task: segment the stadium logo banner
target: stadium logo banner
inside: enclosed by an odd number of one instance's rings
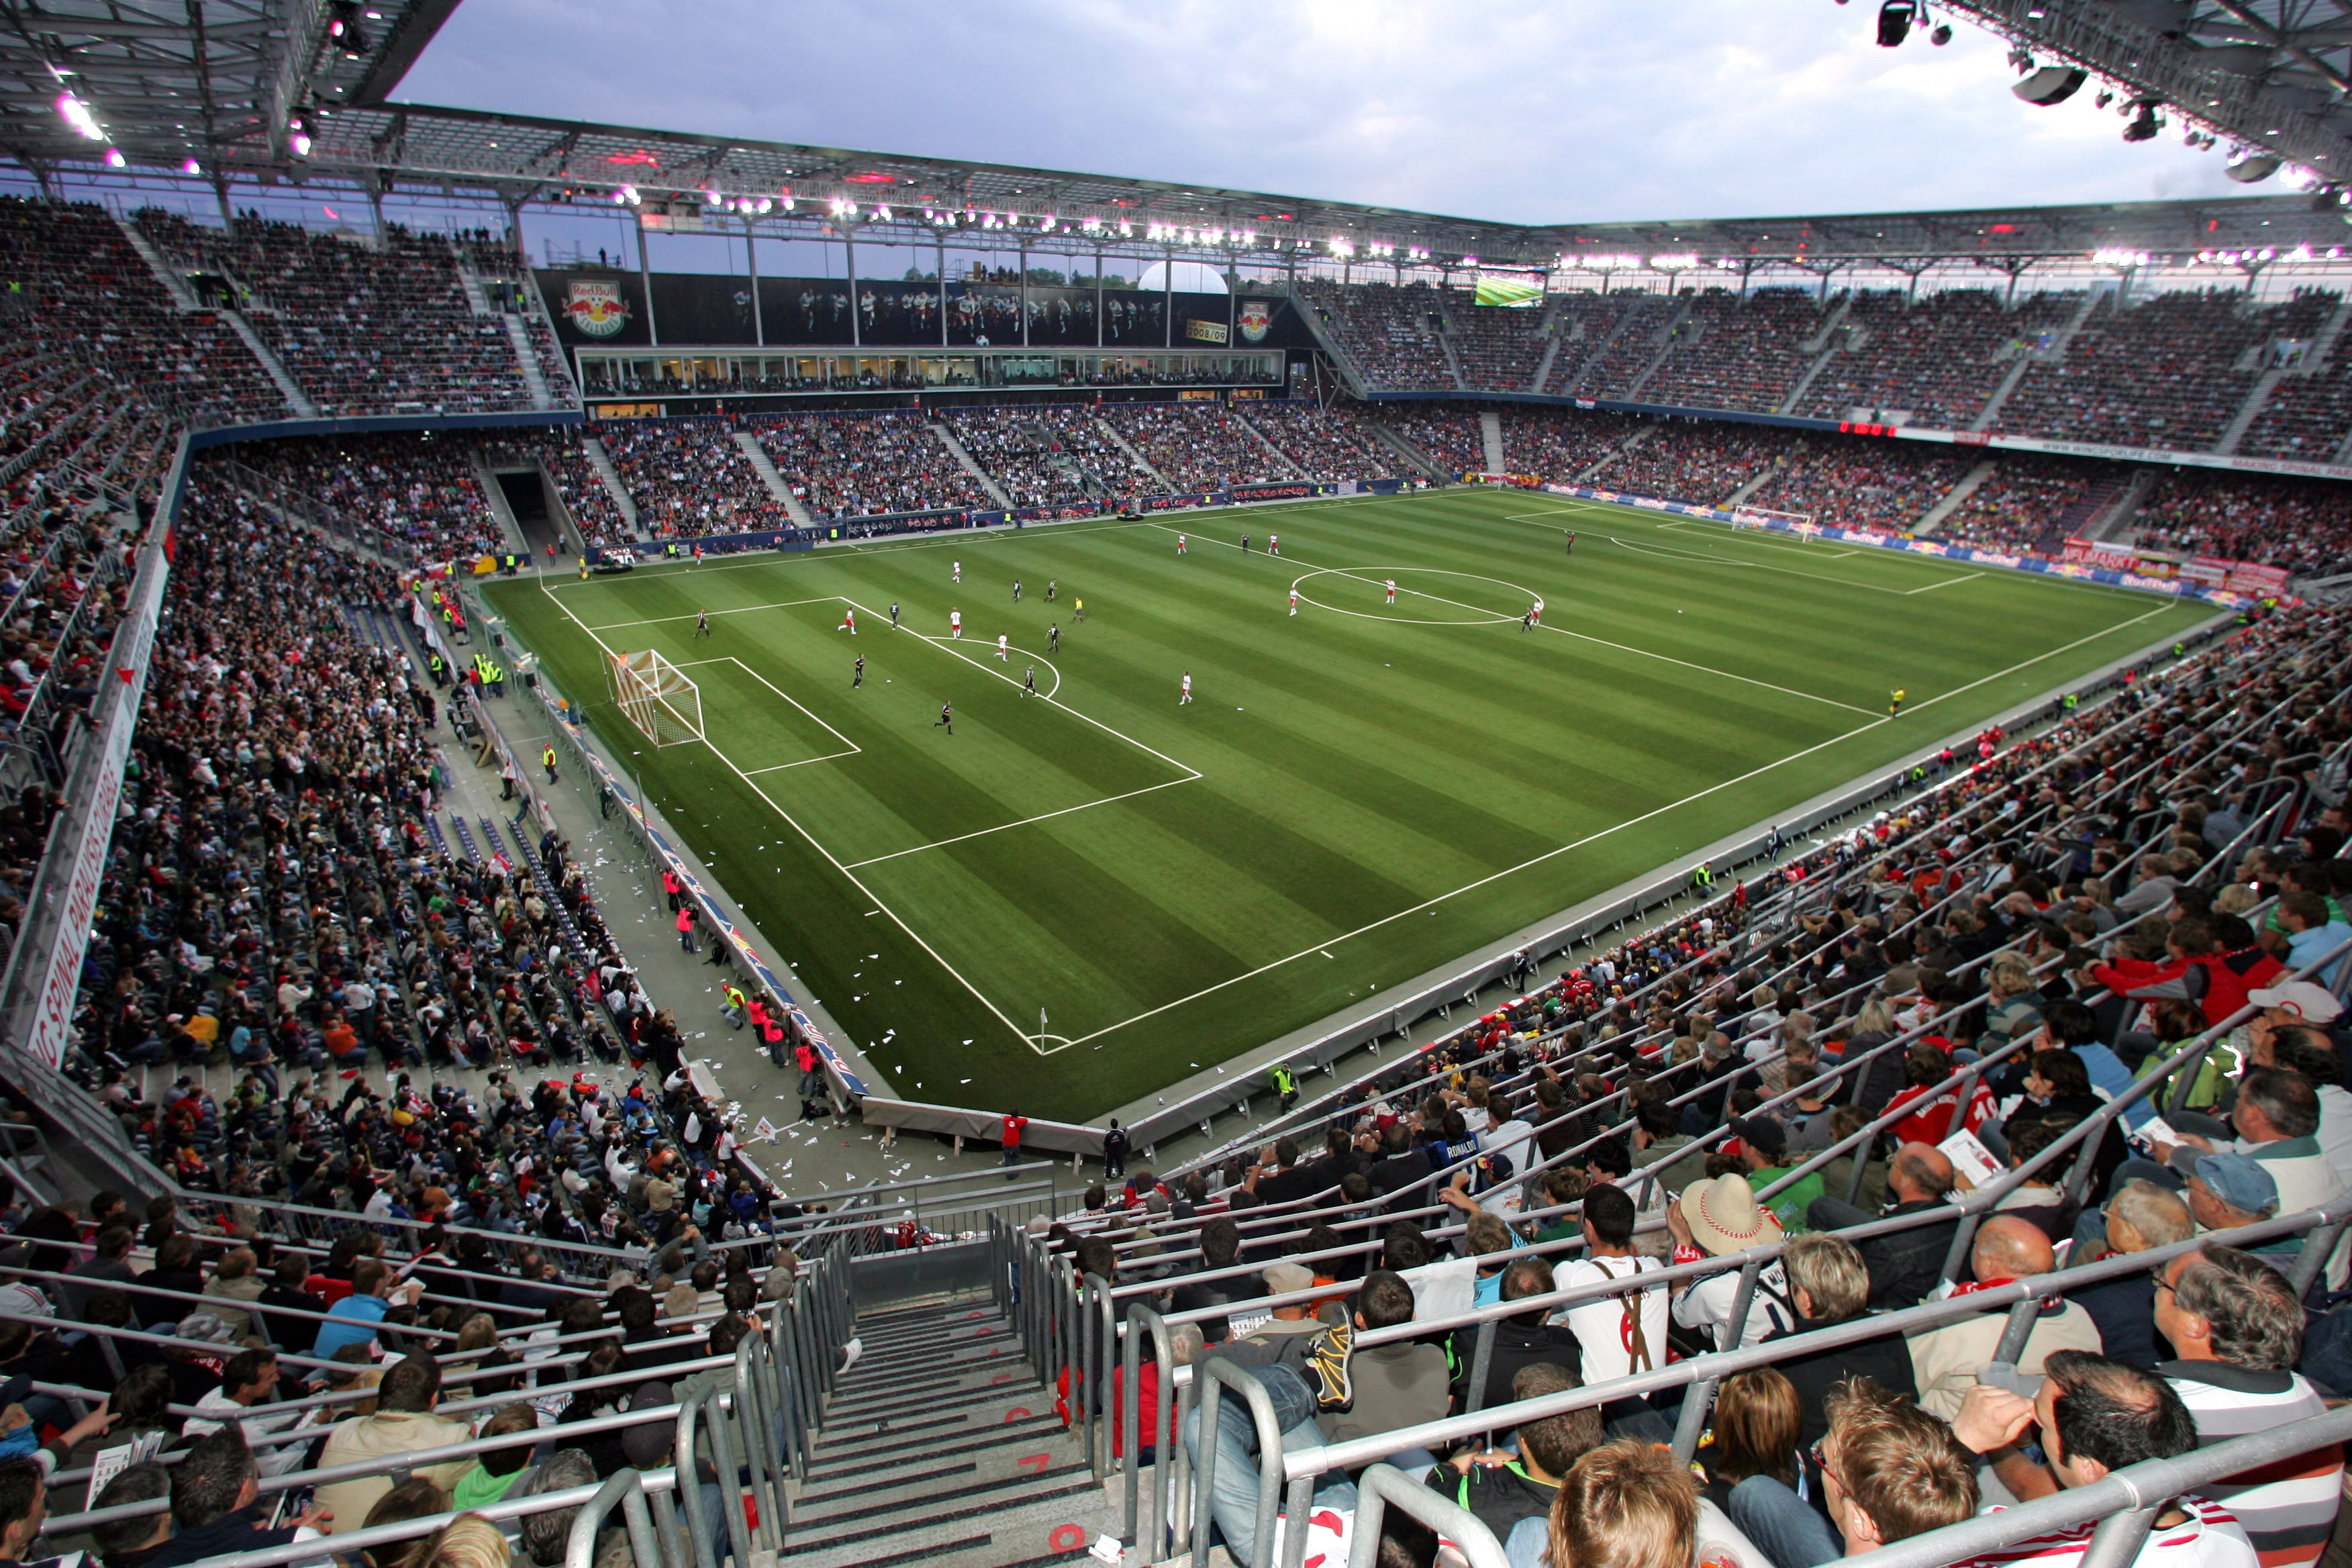
[[[1272,313],[1270,302],[1263,300],[1244,300],[1239,305],[1237,321],[1242,337],[1246,342],[1255,343],[1263,342],[1270,329]]]
[[[611,280],[574,279],[570,283],[564,311],[565,319],[584,336],[600,339],[613,337],[627,324],[631,312],[619,283]]]
[[[1235,503],[1305,498],[1329,492],[1329,487],[1301,481],[1296,482],[1239,486],[1232,488],[1228,493],[1232,501]]]

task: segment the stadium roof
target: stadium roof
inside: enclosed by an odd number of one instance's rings
[[[2109,252],[2170,256],[2321,253],[2352,239],[2335,204],[2295,195],[2095,206],[1528,226],[1223,187],[402,104],[387,98],[458,0],[0,0],[0,150],[43,174],[60,166],[105,166],[180,174],[192,159],[204,179],[352,183],[367,193],[423,186],[522,203],[623,204],[683,228],[709,217],[913,241],[928,231],[954,232],[960,247],[1080,247],[1265,262],[1349,255],[1361,262],[1610,265],[1666,257],[1699,264],[1778,261],[1818,268],[1868,259],[1907,267],[1958,257],[2006,266]],[[2181,21],[2168,54],[2236,63],[2231,112],[2299,114],[2281,132],[2334,135],[2334,62],[2352,64],[2351,0],[2313,1],[2269,0],[2001,0],[1965,8],[1998,29],[2075,27],[2077,44],[2129,50],[2144,40],[2126,29]],[[2264,73],[2233,37],[2258,24],[2278,34]],[[69,92],[89,110],[80,132],[58,107]]]

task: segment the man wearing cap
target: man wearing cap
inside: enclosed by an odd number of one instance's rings
[[[2184,1194],[2200,1233],[2226,1231],[2275,1217],[2281,1210],[2278,1188],[2271,1173],[2262,1163],[2239,1152],[2204,1154],[2196,1159]],[[2297,1238],[2286,1237],[2253,1250],[2284,1265],[2300,1250]]]
[[[2006,1329],[2010,1312],[2006,1309],[1983,1312],[1908,1336],[1920,1407],[1950,1421],[1957,1416],[1969,1389],[1978,1384],[1979,1369],[1992,1361]],[[1979,1226],[1971,1253],[1972,1281],[1953,1285],[1950,1295],[1964,1295],[2015,1280],[2050,1273],[2056,1268],[2053,1245],[2044,1231],[2019,1215],[1995,1215]],[[2063,1349],[2102,1353],[2103,1346],[2095,1326],[2082,1306],[2053,1297],[2043,1300],[2014,1365],[2021,1374],[2040,1375],[2046,1357]]]
[[[1772,1195],[1769,1201],[1761,1199],[1765,1188],[1789,1175],[1786,1130],[1776,1118],[1755,1115],[1734,1120],[1729,1125],[1738,1156],[1748,1164],[1748,1184],[1791,1235],[1808,1229],[1807,1214],[1810,1204],[1825,1194],[1820,1172],[1812,1172]]]
[[[2344,1194],[2346,1187],[2321,1152],[2316,1138],[2320,1114],[2315,1087],[2305,1077],[2278,1068],[2253,1067],[2244,1075],[2230,1121],[2240,1136],[2234,1146],[2184,1131],[2179,1144],[2155,1143],[2155,1152],[2177,1174],[2201,1163],[2202,1153],[2237,1152],[2262,1164],[2276,1186],[2277,1214],[2294,1214],[2323,1205]],[[2331,1290],[2343,1288],[2347,1273],[2347,1249],[2339,1245],[2327,1265],[2326,1279]],[[2290,1245],[2299,1252],[2300,1238]]]

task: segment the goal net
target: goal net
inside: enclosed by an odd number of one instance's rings
[[[704,731],[699,690],[695,682],[658,652],[651,651],[612,656],[612,671],[615,700],[624,714],[658,747],[704,739]]]
[[[1744,505],[1732,507],[1732,521],[1736,526],[1764,528],[1775,523],[1786,525],[1802,534],[1809,535],[1818,531],[1813,514]]]

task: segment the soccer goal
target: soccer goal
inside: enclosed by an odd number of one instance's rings
[[[1732,521],[1736,526],[1763,529],[1778,522],[1801,534],[1809,537],[1819,531],[1813,514],[1743,505],[1732,508]]]
[[[705,739],[698,686],[657,651],[648,651],[611,657],[614,700],[621,710],[657,747]]]

